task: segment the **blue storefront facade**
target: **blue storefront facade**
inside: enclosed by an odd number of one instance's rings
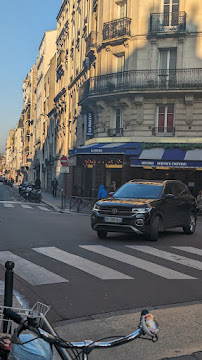
[[[103,183],[108,189],[112,180],[116,181],[118,187],[130,179],[149,179],[153,180],[178,179],[186,183],[189,187],[192,193],[196,196],[202,187],[202,147],[197,144],[157,144],[147,143],[129,142],[127,143],[97,143],[76,148],[70,151],[70,159],[74,159],[73,194],[76,195],[90,196],[95,197],[100,184]]]

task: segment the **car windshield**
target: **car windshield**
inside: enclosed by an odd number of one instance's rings
[[[161,185],[146,184],[140,183],[128,183],[124,185],[113,195],[113,198],[126,199],[159,199],[161,196],[163,188],[163,186]]]

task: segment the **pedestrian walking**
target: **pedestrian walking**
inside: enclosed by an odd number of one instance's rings
[[[116,190],[116,181],[112,181],[110,188],[110,192],[115,192]]]
[[[52,185],[53,197],[56,197],[57,193],[58,182],[55,176],[54,179],[52,181]]]
[[[105,185],[100,185],[98,195],[97,194],[98,199],[100,199],[107,198],[108,194],[107,196],[107,192],[104,186]]]
[[[40,189],[41,187],[41,182],[39,178],[37,177],[35,181],[35,189]]]

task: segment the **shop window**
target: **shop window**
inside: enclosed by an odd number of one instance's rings
[[[159,134],[163,134],[174,135],[174,104],[169,104],[167,105],[158,105],[157,110],[157,123],[156,132]]]

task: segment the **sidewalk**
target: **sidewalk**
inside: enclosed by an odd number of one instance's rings
[[[50,206],[56,210],[56,211],[68,214],[77,214],[77,207],[75,206],[73,206],[73,208],[70,212],[70,199],[68,198],[64,198],[63,209],[62,206],[62,202],[61,193],[59,189],[57,192],[58,193],[56,198],[51,195],[53,194],[42,190],[41,189],[42,197],[42,202]],[[91,215],[91,209],[86,206],[85,207],[84,201],[83,201],[80,206],[81,206],[81,209],[78,214],[85,215]],[[72,206],[74,203],[74,199],[72,202]]]
[[[109,360],[127,360],[131,359],[140,360],[202,360],[202,303],[192,305],[188,304],[183,306],[176,306],[168,308],[161,308],[148,309],[156,316],[160,326],[159,340],[155,343],[151,341],[137,339],[124,345],[110,349],[104,349],[94,350],[90,355],[90,359],[102,360],[103,358]],[[121,314],[96,315],[88,318],[60,322],[53,325],[59,336],[68,341],[82,341],[86,339],[97,340],[110,336],[122,336],[131,333],[137,329],[140,317],[141,309],[126,312]]]

